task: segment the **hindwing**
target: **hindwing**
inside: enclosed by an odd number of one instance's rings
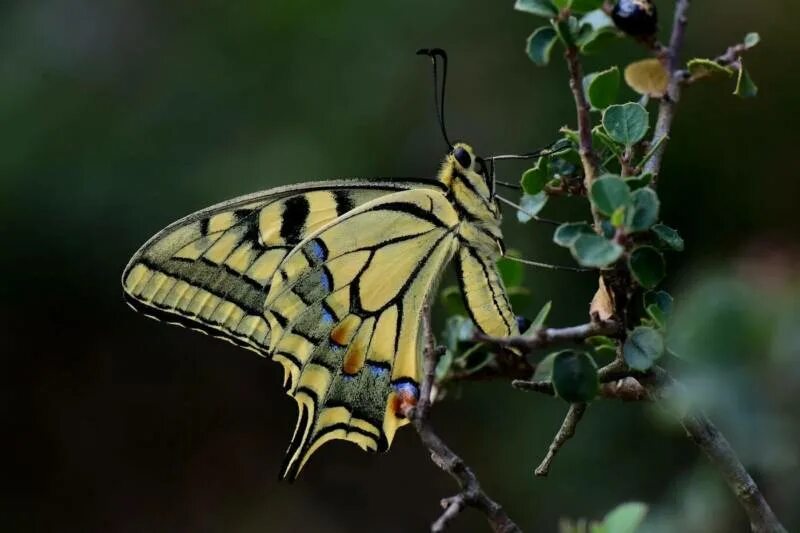
[[[289,253],[273,277],[265,304],[265,313],[270,329],[269,350],[284,367],[286,391],[298,402],[298,421],[284,464],[283,477],[294,478],[312,453],[325,442],[335,439],[350,440],[366,450],[387,450],[398,427],[407,423],[402,413],[403,405],[417,402],[421,347],[420,316],[438,278],[457,247],[458,215],[441,191],[418,189],[394,193],[362,205],[308,237]]]

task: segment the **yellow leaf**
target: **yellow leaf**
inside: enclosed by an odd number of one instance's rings
[[[624,78],[627,84],[635,91],[640,94],[655,97],[661,97],[667,92],[669,77],[668,73],[661,62],[657,59],[651,58],[637,61],[628,65],[624,72]]]

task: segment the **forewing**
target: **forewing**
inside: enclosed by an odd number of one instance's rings
[[[377,198],[402,190],[437,186],[426,181],[393,179],[372,181],[336,181],[312,183],[274,189],[242,197],[204,209],[172,224],[149,240],[132,258],[123,273],[122,282],[127,301],[136,309],[154,318],[198,330],[266,355],[269,336],[269,326],[263,314],[264,302],[276,269],[291,250],[308,235],[353,209]]]
[[[417,401],[419,383],[421,345],[420,326],[422,310],[440,274],[456,248],[457,213],[440,191],[417,189],[387,195],[357,208],[301,242],[284,260],[272,280],[264,311],[271,331],[269,350],[284,367],[286,390],[298,403],[298,422],[287,454],[282,476],[293,479],[311,455],[325,442],[335,439],[350,440],[366,450],[387,450],[398,427],[406,423],[402,408]]]

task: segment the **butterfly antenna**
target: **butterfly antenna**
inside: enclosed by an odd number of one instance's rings
[[[521,190],[523,188],[519,185],[499,180],[495,180],[495,183],[504,187],[511,189],[517,190]]]
[[[434,100],[436,113],[443,137],[448,146],[451,151],[453,147],[446,130],[445,121],[445,102],[447,71],[447,54],[443,49],[437,48],[431,49],[421,49],[417,51],[417,55],[424,55],[431,58],[433,68],[434,88]],[[441,88],[439,91],[438,72],[438,65],[440,59],[442,66],[442,77]]]
[[[507,255],[504,258],[526,265],[551,270],[558,270],[576,272],[591,272],[596,269],[586,268],[558,265],[554,265],[546,263],[532,261]]]
[[[529,217],[533,220],[539,222],[548,224],[556,226],[560,226],[562,223],[558,221],[553,220],[539,217],[531,213],[521,206],[499,195],[495,195],[495,198],[501,202],[513,208]]]
[[[537,158],[541,156],[554,154],[562,151],[572,146],[571,142],[565,139],[560,139],[545,148],[524,154],[503,154],[485,158],[493,161],[498,160],[520,160]]]

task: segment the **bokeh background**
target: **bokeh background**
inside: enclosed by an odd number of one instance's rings
[[[438,500],[455,492],[454,483],[431,463],[412,430],[401,430],[389,455],[368,455],[341,441],[321,449],[294,485],[277,482],[277,472],[294,423],[294,403],[280,392],[280,367],[227,344],[149,320],[128,310],[121,298],[119,275],[128,258],[149,235],[188,212],[236,195],[304,180],[340,177],[433,175],[445,149],[434,120],[429,63],[413,55],[418,47],[441,46],[451,53],[448,104],[450,135],[469,140],[482,154],[530,150],[551,143],[559,126],[575,123],[563,63],[537,69],[523,53],[524,41],[541,20],[512,10],[512,1],[313,2],[298,0],[150,2],[131,0],[26,0],[0,3],[0,340],[2,348],[3,489],[0,525],[4,531],[388,531],[421,531],[439,513]],[[799,409],[800,283],[798,243],[797,102],[800,4],[789,1],[715,0],[693,4],[686,56],[714,56],[749,31],[760,31],[764,42],[745,59],[762,92],[755,101],[737,100],[728,81],[702,83],[685,92],[667,156],[660,191],[665,222],[680,229],[687,242],[687,253],[670,257],[669,288],[677,295],[678,315],[673,326],[696,397],[730,438],[790,531],[800,529]],[[486,488],[527,531],[556,531],[560,516],[599,518],[618,503],[637,499],[652,505],[647,531],[745,532],[746,520],[722,481],[680,431],[653,407],[596,401],[574,439],[562,450],[547,480],[531,475],[567,408],[562,402],[513,390],[505,384],[466,385],[434,410],[440,434],[475,468]],[[521,313],[533,314],[545,301],[553,300],[552,324],[565,325],[584,320],[594,286],[590,275],[529,271],[530,303]],[[531,259],[568,263],[568,253],[550,244],[551,227],[517,224],[510,212],[506,225],[507,241]],[[637,59],[644,51],[624,40],[587,62],[587,72]],[[483,518],[469,510],[455,522],[455,531],[484,531]],[[544,211],[553,218],[577,219],[587,214],[561,201]],[[660,1],[664,36],[673,2]],[[525,167],[508,166],[500,172],[513,181]]]

